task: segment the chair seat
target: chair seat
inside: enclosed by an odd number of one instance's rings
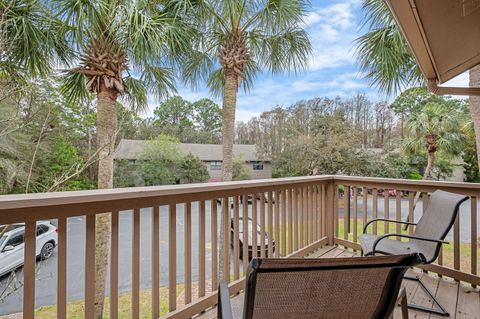
[[[384,238],[380,242],[376,247],[376,252],[389,255],[397,255],[414,253],[420,251],[415,242],[409,241],[410,242],[405,242],[394,240],[396,239]],[[363,253],[363,255],[367,256],[372,254],[373,247],[375,240],[381,236],[370,234],[364,234],[359,237],[359,239]]]

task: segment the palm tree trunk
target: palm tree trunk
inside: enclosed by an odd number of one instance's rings
[[[233,70],[225,69],[225,78],[223,102],[222,117],[222,139],[223,151],[222,174],[222,181],[231,181],[233,174],[233,151],[234,131],[235,117],[238,82],[237,76]]]
[[[480,96],[470,96],[469,101],[469,108],[474,128],[476,144],[477,154],[477,162],[480,170],[480,157],[478,153],[480,149]],[[480,87],[480,66],[476,66],[470,70],[469,74],[470,78],[470,87]]]
[[[429,179],[434,162],[435,158],[435,151],[428,151],[427,164],[426,168],[425,169],[423,179]]]
[[[98,176],[98,189],[113,188],[113,153],[117,129],[117,123],[116,102],[118,94],[116,90],[106,87],[102,84],[97,96],[98,101],[97,112],[97,145],[100,149],[99,153]],[[96,218],[95,267],[96,278],[95,283],[95,319],[99,319],[103,318],[103,311],[109,250],[110,234],[110,213],[98,214]]]
[[[234,71],[226,69],[225,72],[225,78],[222,115],[222,147],[223,151],[222,172],[222,181],[231,181],[233,176],[233,149],[234,131],[236,104],[238,84],[238,78]],[[218,240],[219,246],[218,252],[219,256],[219,270],[220,278],[223,278],[223,248],[230,243],[223,243],[222,231],[226,222],[222,211],[220,222],[220,235]],[[229,211],[229,203],[223,203],[225,204]]]

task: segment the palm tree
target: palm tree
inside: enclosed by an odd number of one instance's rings
[[[366,13],[364,23],[369,28],[368,32],[357,39],[355,55],[360,65],[361,70],[365,73],[371,84],[377,87],[382,91],[389,94],[398,92],[404,88],[410,86],[418,85],[424,82],[422,75],[408,46],[391,13],[386,4],[383,0],[363,0],[363,9]]]
[[[427,164],[424,173],[424,179],[431,178],[432,169],[434,166],[437,152],[442,152],[445,154],[457,155],[461,152],[464,140],[462,132],[463,122],[464,117],[462,113],[448,105],[433,103],[427,103],[423,109],[407,119],[406,128],[407,136],[403,145],[406,151],[412,154],[420,154],[427,151]]]
[[[384,92],[389,94],[396,93],[403,88],[419,84],[423,84],[424,80],[411,52],[408,47],[404,38],[397,26],[391,13],[383,0],[363,0],[363,8],[366,14],[366,18],[365,22],[371,30],[356,40],[356,56],[362,69],[372,84],[378,87]],[[470,97],[469,104],[469,108],[472,118],[476,135],[476,141],[477,149],[480,149],[480,97]],[[470,87],[480,87],[480,66],[470,69]],[[480,168],[480,157],[477,155],[477,161]]]
[[[179,54],[187,51],[192,33],[189,26],[179,16],[183,8],[181,0],[146,0],[130,1],[124,0],[112,1],[108,0],[86,1],[53,0],[54,10],[69,27],[68,39],[78,53],[78,66],[68,70],[62,89],[71,101],[86,98],[93,92],[97,101],[97,145],[99,149],[98,174],[98,188],[113,188],[113,153],[117,131],[116,103],[120,97],[135,110],[140,111],[147,106],[147,94],[153,94],[159,98],[166,96],[169,92],[174,91],[174,67],[178,60]],[[105,289],[105,280],[108,261],[108,246],[110,235],[110,214],[97,215],[96,247],[95,318],[102,318]]]
[[[64,38],[65,29],[63,23],[55,17],[52,11],[38,0],[6,0],[0,2],[0,82],[4,91],[6,87],[9,94],[18,92],[27,79],[31,78],[48,76],[53,70],[56,63],[66,63],[72,56],[72,52]],[[2,94],[2,99],[7,97]]]
[[[195,52],[184,63],[183,73],[186,80],[195,86],[202,80],[207,81],[209,87],[214,94],[223,95],[222,126],[223,159],[222,168],[222,180],[227,181],[232,180],[233,164],[232,150],[233,146],[235,117],[238,89],[242,86],[247,91],[252,87],[256,74],[262,70],[267,70],[272,73],[287,71],[297,72],[306,66],[311,50],[311,46],[307,33],[302,29],[306,1],[302,0],[283,1],[279,0],[260,1],[248,0],[227,0],[221,1],[207,0],[196,5],[194,12],[198,22],[201,33],[194,48]]]

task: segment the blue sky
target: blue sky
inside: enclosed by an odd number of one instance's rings
[[[362,0],[312,0],[306,20],[306,30],[309,34],[313,49],[313,54],[305,71],[296,75],[291,74],[273,75],[263,73],[258,75],[254,88],[247,95],[240,89],[238,97],[236,117],[236,121],[246,121],[252,117],[258,115],[263,111],[269,110],[276,106],[287,106],[299,100],[317,97],[348,97],[357,92],[365,93],[374,101],[394,98],[382,95],[376,89],[369,86],[368,82],[362,76],[354,57],[354,41],[366,30],[361,30],[363,15],[361,8]],[[212,98],[207,89],[201,89],[194,91],[187,87],[178,87],[178,94],[191,101],[207,97]],[[465,76],[461,76],[452,84],[465,83]],[[221,104],[220,100],[214,99],[217,103]],[[152,104],[152,110],[156,104]]]

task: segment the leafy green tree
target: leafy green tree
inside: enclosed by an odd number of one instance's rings
[[[234,181],[247,180],[251,179],[251,172],[245,164],[245,160],[241,159],[243,158],[236,158],[234,159],[233,164],[233,179]]]
[[[209,99],[202,99],[192,103],[192,106],[194,113],[193,117],[195,125],[200,131],[209,132],[216,134],[220,132],[221,126],[221,108],[215,103]]]
[[[45,190],[48,190],[49,185],[59,180],[63,179],[70,174],[83,165],[83,160],[79,155],[76,147],[68,141],[62,136],[58,136],[56,139],[52,148],[48,153],[42,165],[46,168],[43,174],[39,178],[39,183],[43,186]],[[77,175],[64,181],[58,189],[64,191],[71,190],[80,190],[93,188],[93,185],[81,175]]]
[[[154,121],[156,125],[163,126],[177,126],[181,128],[185,127],[189,127],[193,126],[192,118],[193,110],[192,103],[183,99],[182,97],[178,96],[174,96],[161,103],[154,111]]]
[[[183,157],[181,165],[181,171],[180,178],[183,183],[191,183],[206,182],[210,177],[206,165],[197,157],[190,153]]]
[[[406,123],[407,137],[404,141],[403,147],[409,154],[427,154],[427,162],[424,173],[424,179],[432,178],[432,170],[435,164],[435,159],[437,152],[443,152],[444,154],[459,155],[462,150],[464,142],[464,138],[462,130],[464,118],[463,114],[456,109],[452,108],[445,104],[427,103],[422,110],[409,118]]]
[[[122,159],[115,159],[114,178],[114,187],[116,188],[133,187],[144,186],[144,182],[140,173],[139,164],[135,161],[128,160]]]
[[[178,145],[179,143],[178,139],[167,135],[159,135],[157,138],[149,142],[142,151],[139,167],[141,176],[147,186],[170,184],[176,184],[180,179],[180,172],[182,157],[183,157]]]
[[[97,101],[96,115],[97,125],[97,145],[99,149],[98,172],[98,188],[113,188],[113,152],[118,129],[116,106],[117,101],[121,96],[134,110],[143,110],[147,105],[147,95],[151,93],[161,99],[174,89],[173,67],[178,61],[178,56],[189,51],[192,34],[190,25],[180,16],[184,6],[177,0],[166,0],[114,1],[106,0],[73,2],[69,0],[54,0],[50,2],[68,28],[68,39],[78,53],[75,57],[80,62],[78,66],[70,69],[64,82],[63,90],[70,100],[86,99],[91,91],[95,96]],[[97,215],[96,247],[95,314],[96,319],[102,318],[104,301],[110,227],[109,214]]]
[[[218,1],[208,0],[195,3],[193,13],[198,19],[200,33],[194,51],[183,65],[184,78],[195,86],[200,81],[206,81],[213,92],[219,95],[223,95],[222,118],[222,136],[223,154],[222,179],[228,181],[232,179],[233,173],[233,149],[235,114],[237,98],[237,91],[241,85],[247,90],[253,86],[255,76],[261,69],[266,69],[273,73],[285,71],[298,71],[306,65],[311,50],[311,46],[306,32],[302,30],[306,2],[301,0],[290,1],[274,0],[269,1],[237,0]]]

